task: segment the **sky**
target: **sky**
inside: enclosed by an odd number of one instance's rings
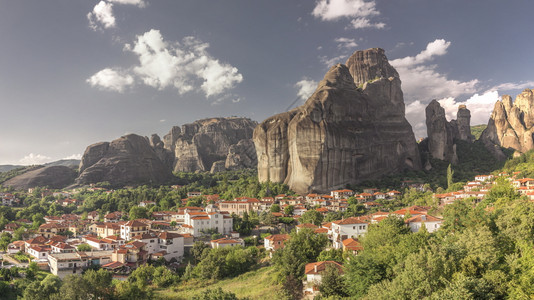
[[[330,66],[344,62],[354,51],[377,47],[385,49],[388,59],[400,74],[408,118],[417,138],[427,136],[423,110],[432,99],[438,99],[446,110],[448,119],[454,119],[459,104],[466,104],[472,115],[471,125],[486,124],[495,102],[504,94],[515,96],[525,88],[534,88],[533,19],[534,0],[444,0],[440,1],[422,0],[273,0],[265,1],[235,0],[216,1],[200,0],[0,0],[0,101],[2,125],[0,129],[0,164],[38,164],[65,158],[80,158],[89,144],[112,140],[129,133],[147,136],[156,133],[162,137],[174,126],[209,117],[230,116],[248,117],[259,122],[274,114],[286,111],[292,103],[301,104],[311,95]]]

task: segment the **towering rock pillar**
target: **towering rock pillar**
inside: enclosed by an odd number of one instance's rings
[[[510,96],[504,95],[501,100],[496,102],[491,116],[488,123],[488,126],[481,135],[481,139],[489,150],[498,158],[502,159],[506,158],[500,149],[500,147],[515,149],[518,153],[523,153],[534,148],[534,91],[531,89],[526,89],[520,94],[519,94],[513,102]]]
[[[412,130],[404,115],[404,103],[398,74],[388,62],[382,49],[374,48],[368,50],[355,52],[347,61],[346,65],[338,64],[329,70],[311,97],[301,106],[291,111],[270,117],[255,128],[254,137],[258,160],[258,172],[260,181],[284,182],[297,192],[304,193],[315,191],[323,192],[336,188],[408,169],[421,169],[421,164],[419,154]]]

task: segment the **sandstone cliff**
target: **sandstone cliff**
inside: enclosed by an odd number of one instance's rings
[[[470,124],[470,112],[465,105],[460,105],[458,109],[456,120],[447,121],[445,111],[437,101],[433,99],[425,109],[426,117],[428,147],[428,151],[431,157],[453,163],[458,163],[458,157],[456,151],[456,141],[461,140],[472,143],[474,141],[474,137],[471,133]]]
[[[150,144],[148,138],[139,136],[134,134],[130,134],[109,142],[98,143],[87,147],[80,164],[80,174],[76,181],[77,184],[82,185],[106,181],[115,186],[145,184],[161,184],[169,182],[172,178],[170,167],[165,165],[158,154],[157,138],[153,136],[153,142],[155,142],[157,147],[153,148]]]
[[[375,48],[356,52],[347,60],[346,65],[339,64],[331,68],[320,83],[312,96],[301,106],[291,111],[270,117],[254,129],[254,141],[257,153],[259,181],[284,182],[299,194],[314,191],[324,192],[332,188],[340,187],[408,169],[421,169],[421,164],[419,154],[412,130],[404,115],[404,103],[399,75],[389,63],[382,49]]]
[[[73,183],[76,176],[76,171],[70,167],[64,166],[47,166],[21,174],[10,179],[3,183],[3,186],[9,186],[19,190],[26,190],[29,188],[38,187],[44,187],[46,186],[52,189],[61,189]]]
[[[498,158],[502,159],[506,158],[500,149],[500,147],[515,149],[518,153],[523,153],[534,148],[534,141],[533,137],[534,129],[534,91],[530,89],[526,89],[520,94],[519,94],[513,102],[510,96],[504,95],[501,100],[496,102],[491,116],[488,123],[488,127],[482,132],[481,139],[489,150]]]
[[[164,148],[172,153],[174,157],[173,170],[190,172],[199,171],[210,171],[214,163],[218,161],[226,161],[231,146],[237,144],[243,140],[251,139],[253,131],[258,122],[245,118],[241,118],[234,117],[230,118],[214,118],[199,120],[181,127],[174,127],[164,138]],[[219,163],[216,169],[221,170],[221,163]]]

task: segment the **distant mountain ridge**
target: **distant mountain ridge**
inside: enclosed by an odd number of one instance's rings
[[[80,164],[80,160],[72,159],[64,159],[60,160],[43,164],[41,165],[46,166],[61,166],[74,167],[78,168],[79,164]],[[19,168],[26,167],[25,165],[0,165],[0,173],[2,172],[6,172]]]

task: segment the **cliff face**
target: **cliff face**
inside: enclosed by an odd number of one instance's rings
[[[80,174],[76,181],[76,183],[81,185],[107,181],[113,185],[146,184],[160,184],[165,183],[171,180],[172,176],[170,168],[164,164],[158,155],[157,151],[150,144],[148,138],[139,136],[134,134],[130,134],[122,137],[111,142],[98,143],[87,147],[80,164]],[[154,137],[153,140],[160,139]]]
[[[256,122],[246,118],[213,118],[196,121],[193,123],[183,125],[181,129],[175,126],[164,138],[164,148],[174,154],[174,159],[172,167],[174,171],[184,171],[188,172],[201,171],[210,171],[214,163],[220,161],[226,161],[231,146],[237,144],[243,140],[251,139],[253,131],[258,122]],[[217,169],[221,169],[221,163],[218,163]]]
[[[534,148],[534,141],[533,137],[534,129],[534,91],[530,89],[526,89],[520,94],[519,94],[513,102],[510,96],[504,95],[501,100],[496,102],[491,116],[488,123],[488,126],[481,135],[481,139],[488,148],[499,158],[504,158],[504,154],[500,151],[499,147],[510,148],[522,153]]]
[[[356,52],[347,60],[346,65],[339,64],[331,68],[320,83],[312,96],[301,106],[291,111],[270,117],[259,125],[254,132],[254,138],[258,159],[258,172],[260,181],[284,182],[297,192],[323,191],[368,179],[374,178],[408,169],[421,169],[421,164],[414,136],[410,125],[404,117],[404,103],[398,73],[389,64],[382,49],[375,48]]]
[[[456,164],[458,161],[455,140],[462,140],[468,142],[473,142],[475,137],[471,134],[470,125],[470,112],[465,105],[460,105],[457,114],[457,119],[449,122],[446,120],[446,116],[444,108],[442,108],[438,101],[432,100],[425,110],[426,116],[428,147],[428,151],[433,158],[448,161]]]

